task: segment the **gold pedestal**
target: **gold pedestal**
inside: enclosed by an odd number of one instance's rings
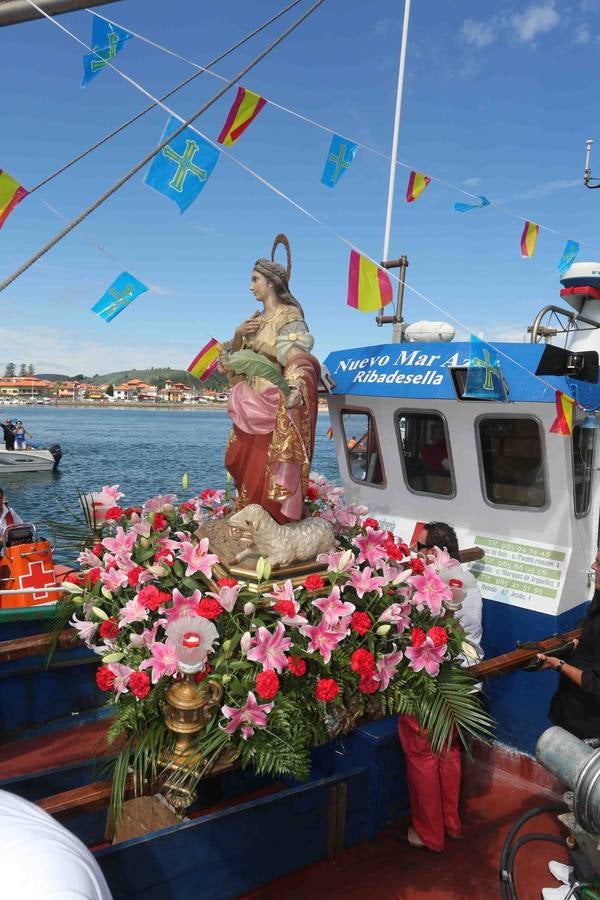
[[[213,578],[214,584],[220,578],[227,577],[246,582],[248,589],[252,592],[258,594],[272,591],[274,586],[281,585],[289,579],[295,587],[300,586],[309,574],[320,574],[326,571],[327,567],[325,563],[320,563],[315,560],[295,563],[284,567],[273,567],[268,581],[259,583],[256,573],[256,566],[259,556],[254,557],[247,557],[243,562],[227,566],[220,562],[213,567]]]

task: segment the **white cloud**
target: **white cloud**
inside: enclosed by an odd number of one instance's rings
[[[463,180],[463,186],[468,187],[475,187],[479,186],[481,178],[477,177],[471,177]]]
[[[371,29],[372,34],[377,37],[387,36],[392,31],[396,30],[399,24],[399,21],[392,18],[383,18],[375,21]]]
[[[498,36],[499,24],[496,17],[492,17],[489,21],[480,21],[470,18],[465,19],[460,30],[460,34],[464,42],[479,49],[490,45],[495,42]]]
[[[554,0],[546,0],[546,2],[531,5],[522,12],[514,14],[510,19],[514,35],[520,43],[532,43],[540,35],[549,32],[559,24],[560,16],[555,8]]]
[[[559,191],[567,189],[572,189],[581,185],[581,179],[561,179],[534,186],[531,188],[519,194],[515,195],[517,199],[541,199],[549,196]]]
[[[589,27],[585,24],[579,24],[575,29],[574,36],[574,40],[576,44],[584,45],[589,43],[591,38]]]

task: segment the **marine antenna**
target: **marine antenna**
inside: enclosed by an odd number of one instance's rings
[[[592,178],[590,165],[591,151],[593,139],[586,139],[586,154],[584,174],[584,185],[586,188],[593,189],[600,187],[600,178]],[[591,181],[599,183],[592,184]]]

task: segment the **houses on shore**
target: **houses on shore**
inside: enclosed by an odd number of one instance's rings
[[[47,403],[84,402],[105,404],[112,403],[177,404],[214,403],[225,403],[228,398],[228,393],[212,390],[193,387],[166,379],[164,387],[147,384],[139,379],[133,378],[121,384],[112,385],[106,384],[98,385],[75,381],[56,382],[29,376],[24,377],[14,376],[0,378],[0,403]]]

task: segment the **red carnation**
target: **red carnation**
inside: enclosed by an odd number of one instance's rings
[[[370,527],[375,530],[379,529],[380,525],[379,521],[373,518],[369,517],[364,520],[362,524],[365,529]]]
[[[363,648],[359,648],[352,653],[351,658],[351,666],[352,670],[358,673],[363,677],[367,677],[373,674],[375,670],[375,660],[373,654],[369,651]]]
[[[104,691],[109,691],[113,688],[115,680],[115,676],[106,665],[101,665],[96,672],[96,681],[99,688]]]
[[[380,682],[370,675],[361,677],[359,684],[359,691],[364,694],[371,694],[376,692],[380,687]]]
[[[172,596],[168,593],[159,591],[154,585],[146,585],[138,592],[137,597],[139,603],[151,611],[156,611],[162,605],[170,601]]]
[[[127,507],[124,511],[126,516],[130,518],[134,515],[141,515],[142,508],[138,506]]]
[[[192,501],[186,501],[179,504],[179,511],[183,513],[184,512],[193,512],[196,508],[196,504]]]
[[[296,612],[295,607],[293,601],[281,599],[274,605],[273,609],[283,615],[291,617],[294,617]]]
[[[100,580],[101,570],[98,566],[85,572],[83,576],[85,582],[89,584],[94,584]]]
[[[339,694],[340,690],[339,686],[334,679],[326,678],[317,680],[315,691],[315,695],[318,700],[322,702],[330,702]]]
[[[218,588],[228,588],[235,587],[238,583],[236,579],[227,577],[225,577],[218,579],[217,584]]]
[[[439,626],[432,626],[427,633],[427,636],[432,640],[435,647],[438,648],[446,644],[448,640],[448,635],[445,629]]]
[[[324,587],[324,582],[320,575],[316,574],[311,574],[304,580],[303,586],[306,590],[311,591],[319,590]]]
[[[370,630],[372,622],[370,616],[364,612],[356,612],[352,614],[351,621],[352,629],[362,636]]]
[[[82,578],[78,574],[74,572],[70,572],[64,577],[63,582],[71,583],[82,587]]]
[[[127,580],[129,586],[134,587],[139,583],[140,578],[147,570],[142,566],[134,566],[127,574]]]
[[[150,678],[146,672],[136,671],[131,674],[128,684],[129,689],[135,697],[142,700],[145,699],[150,691]]]
[[[407,544],[403,542],[399,542],[398,545],[399,550],[401,551],[404,557],[408,557],[410,554],[410,549]]]
[[[309,502],[315,502],[319,498],[318,489],[314,485],[310,484],[308,485],[306,497]]]
[[[106,511],[104,517],[106,521],[117,520],[121,519],[125,511],[118,506],[114,506]]]
[[[154,563],[161,563],[164,565],[170,566],[174,564],[174,558],[172,553],[169,549],[165,547],[160,547],[156,552],[154,559]]]
[[[155,513],[154,518],[152,523],[152,527],[157,531],[162,531],[167,527],[168,523],[166,516],[160,513]]]
[[[92,548],[91,552],[98,557],[102,557],[103,554],[105,549],[101,543],[96,543]]]
[[[223,609],[218,601],[212,598],[207,597],[200,600],[198,604],[198,614],[203,617],[210,620],[215,619],[222,614]]]
[[[410,567],[413,574],[420,575],[425,572],[425,564],[423,559],[416,557],[410,558]]]
[[[279,691],[280,687],[280,683],[277,674],[273,671],[263,671],[256,676],[256,690],[260,697],[267,700],[273,699]]]
[[[299,657],[293,656],[289,656],[288,661],[289,670],[295,677],[302,677],[306,672],[306,661]]]
[[[402,550],[398,546],[393,539],[389,539],[385,542],[384,547],[389,558],[397,561],[403,558],[403,554]]]
[[[198,683],[202,682],[212,671],[210,664],[206,663],[204,669],[204,670],[195,673],[194,678],[195,682]]]
[[[425,641],[426,636],[424,631],[419,628],[411,628],[411,646],[418,648],[422,647]]]
[[[104,639],[111,639],[115,638],[118,634],[118,624],[115,618],[110,618],[103,621],[101,625],[99,630],[100,636]]]

